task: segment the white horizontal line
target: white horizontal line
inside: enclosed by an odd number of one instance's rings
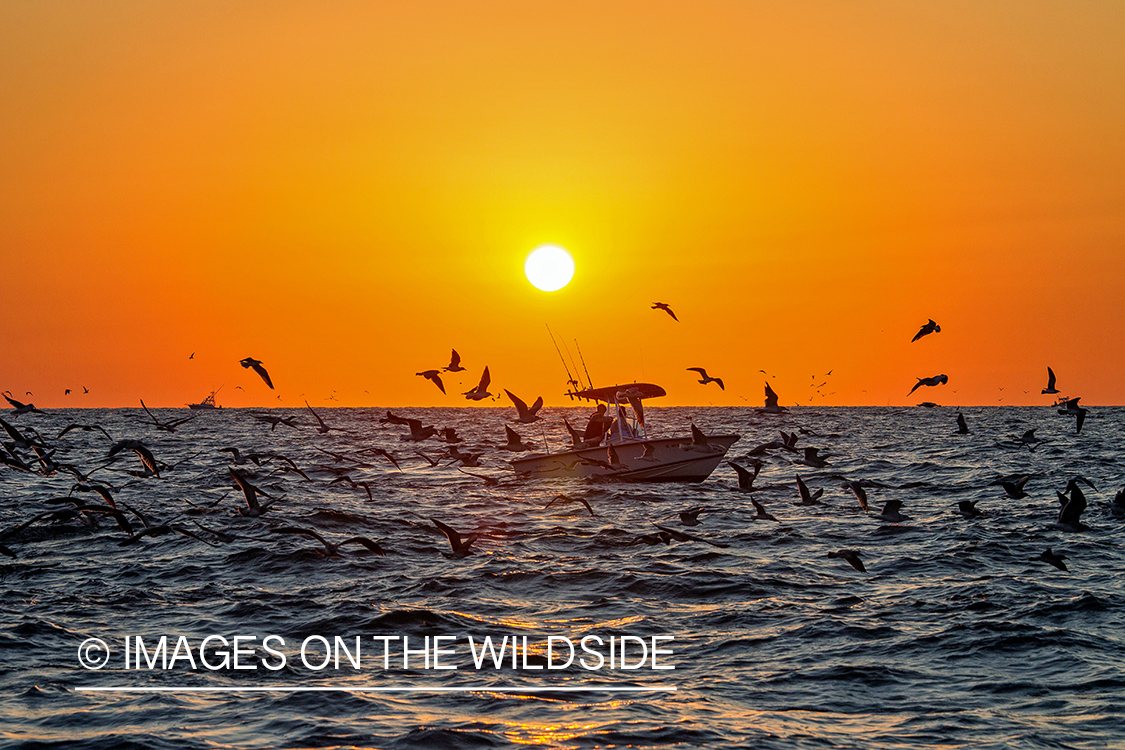
[[[549,692],[676,692],[678,687],[666,685],[628,687],[616,686],[593,686],[585,687],[563,686],[558,687],[532,686],[527,687],[511,686],[478,686],[443,687],[435,686],[397,686],[325,687],[319,686],[297,687],[271,686],[243,687],[206,687],[184,686],[162,687],[99,686],[89,687],[76,687],[76,691],[95,692],[210,692],[214,693],[235,692],[350,692],[354,693],[371,692],[424,692],[437,693],[470,692],[516,693]]]

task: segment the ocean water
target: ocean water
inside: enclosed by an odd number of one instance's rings
[[[1107,505],[1125,481],[1125,409],[1093,408],[1081,434],[1052,408],[965,408],[971,435],[955,435],[955,410],[944,408],[807,408],[766,416],[753,409],[650,408],[654,435],[683,435],[692,421],[709,432],[742,434],[728,455],[736,460],[783,431],[806,430],[799,441],[831,455],[824,469],[802,467],[791,452],[769,451],[754,495],[780,522],[752,521],[754,510],[726,464],[699,485],[516,479],[499,447],[511,409],[400,409],[398,413],[459,431],[464,449],[484,452],[481,468],[466,469],[502,480],[492,487],[444,462],[433,468],[412,450],[438,457],[445,445],[400,441],[407,428],[379,423],[380,409],[323,409],[332,432],[317,435],[307,412],[295,411],[301,429],[271,428],[244,409],[202,413],[172,434],[155,430],[138,409],[56,411],[3,418],[21,429],[31,426],[58,449],[53,457],[88,471],[104,463],[109,441],[100,432],[57,433],[72,421],[102,424],[114,438],[141,439],[166,466],[158,479],[129,476],[141,463],[131,454],[92,475],[115,485],[114,498],[157,521],[182,523],[215,546],[178,534],[145,537],[131,546],[112,519],[33,525],[0,538],[18,557],[0,557],[0,746],[24,748],[130,748],[859,747],[1125,748],[1125,560],[1119,543],[1125,524]],[[543,664],[546,637],[672,636],[659,660],[674,670],[495,667],[474,670],[465,642],[485,637],[528,636],[531,667]],[[182,658],[170,669],[124,668],[124,638],[140,636],[151,647],[161,635],[195,648],[209,635],[248,636],[251,670],[193,668]],[[0,469],[0,530],[10,530],[73,491],[74,477]],[[243,496],[231,487],[228,448],[286,455],[311,478],[280,472],[281,462],[237,467],[280,501],[257,519],[236,515]],[[405,670],[396,644],[387,667],[372,636],[407,637],[412,648],[437,635],[450,636],[452,670],[427,669],[418,653]],[[302,642],[319,663],[318,637],[364,638],[362,667],[311,669],[298,659]],[[1093,481],[1081,534],[1053,530],[1059,491],[1074,474]],[[339,557],[324,558],[312,538],[270,531],[296,525],[337,541],[360,534],[381,544],[385,557],[350,544]],[[588,409],[546,409],[544,423],[519,430],[525,437],[562,445],[561,416],[581,424]],[[408,687],[414,692],[200,692],[182,688]],[[478,537],[473,555],[455,559],[431,518]],[[657,522],[704,539],[654,546],[631,543]],[[78,646],[96,636],[110,646],[110,660],[99,670],[83,669]],[[1031,475],[1024,500],[1010,500],[990,481],[1017,472]],[[865,514],[838,475],[877,482]],[[825,495],[820,506],[797,505],[797,474]],[[287,666],[268,670],[261,638],[274,634]],[[908,520],[887,524],[877,512],[888,499],[901,499]],[[826,553],[842,547],[861,551],[867,574]],[[1045,442],[1034,451],[1012,447],[1012,439],[1032,427]],[[331,483],[331,471],[342,466],[371,489]],[[959,500],[977,500],[984,517],[967,521],[955,512]],[[1066,555],[1067,573],[1036,559],[1047,547]],[[706,507],[698,527],[680,527],[679,510]],[[392,450],[403,470],[361,451],[372,446]],[[92,692],[94,687],[176,688],[168,692]],[[566,688],[661,688],[651,692],[562,691]],[[546,504],[559,495],[588,501],[596,516],[577,503]],[[236,537],[222,543],[193,522]],[[160,419],[188,416],[187,410],[157,410]]]

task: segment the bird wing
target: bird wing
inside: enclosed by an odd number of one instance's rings
[[[722,379],[720,378],[714,378],[713,380],[719,385],[720,389],[725,391],[725,386]]]
[[[521,418],[529,412],[526,403],[506,389],[504,391],[513,402]]]
[[[462,546],[462,541],[460,535],[457,531],[445,524],[435,519],[430,519],[440,531],[442,531],[450,542],[451,548],[454,552],[459,552]]]
[[[140,402],[144,410],[153,421],[158,425],[162,424],[152,413],[143,402],[143,399],[141,399]]]
[[[325,428],[327,427],[323,421],[319,416],[313,409],[306,399],[305,403],[307,407],[317,421],[321,428]]]
[[[159,473],[155,459],[153,455],[147,448],[142,445],[132,446],[133,452],[137,455],[146,469],[154,475],[159,478]]]
[[[536,414],[543,406],[543,399],[540,395],[533,404],[530,409],[531,414]]]
[[[482,374],[479,384],[475,390],[478,392],[482,392],[486,391],[490,383],[490,375],[488,366],[486,366]]]
[[[264,367],[258,363],[252,364],[252,369],[259,375],[270,389],[274,389],[274,386],[268,373]]]
[[[435,371],[432,375],[428,376],[427,375],[428,379],[432,380],[442,393],[444,394],[446,393],[443,382],[437,372]]]
[[[337,546],[342,546],[346,544],[353,543],[359,544],[371,551],[381,556],[386,554],[385,550],[376,542],[365,537],[361,536],[355,536],[340,542]]]
[[[232,467],[228,467],[230,474],[244,495],[249,508],[254,509],[261,509],[256,497],[257,489],[244,478]]]
[[[800,495],[803,501],[808,502],[812,500],[811,495],[807,487],[799,475],[796,475],[796,479]]]
[[[270,533],[281,534],[291,534],[307,536],[315,539],[323,544],[327,547],[329,546],[324,538],[314,531],[300,527],[292,526],[283,526],[270,529]]]
[[[689,371],[695,371],[699,373],[701,377],[708,378],[705,368],[697,367],[691,367],[689,368],[685,368]]]
[[[450,366],[446,369],[452,369],[459,366],[461,359],[457,351],[453,348],[451,355]]]
[[[1047,390],[1054,390],[1056,382],[1056,377],[1051,367],[1048,366],[1048,379]]]

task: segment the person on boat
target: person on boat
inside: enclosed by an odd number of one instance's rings
[[[626,414],[624,407],[619,403],[616,408],[617,417],[611,424],[610,431],[611,434],[616,433],[618,439],[631,438],[636,437],[636,433],[631,424]]]
[[[607,408],[605,403],[599,403],[594,414],[591,415],[584,431],[583,441],[586,446],[595,446],[601,443],[605,434],[611,427],[613,420],[606,414]]]

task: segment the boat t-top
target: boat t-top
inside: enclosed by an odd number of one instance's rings
[[[585,440],[574,435],[572,448],[563,452],[534,454],[510,461],[517,474],[538,477],[594,477],[627,481],[659,481],[700,482],[705,480],[721,462],[727,451],[740,437],[736,434],[706,435],[693,425],[691,436],[658,438],[650,437],[643,407],[644,400],[665,396],[665,389],[647,382],[622,385],[569,391],[566,395],[606,405],[605,421],[610,429],[588,431]]]
[[[223,407],[217,406],[215,399],[218,390],[212,391],[212,392],[199,403],[192,403],[188,404],[188,408],[195,410],[221,409]]]

